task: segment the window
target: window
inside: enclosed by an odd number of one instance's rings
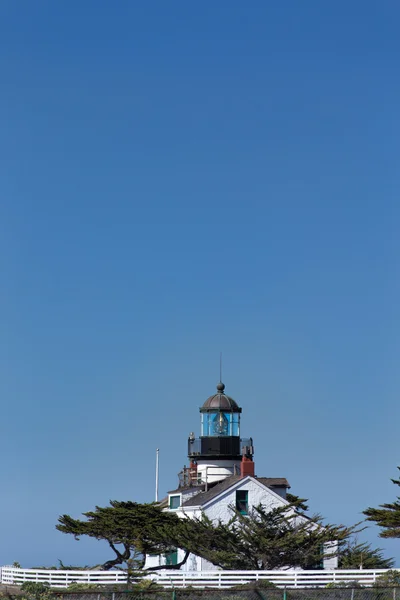
[[[240,433],[240,414],[238,413],[214,411],[213,412],[201,414],[201,436],[207,437],[210,436],[217,436],[226,435],[239,437]]]
[[[179,495],[171,495],[169,498],[169,508],[172,509],[176,509],[180,507],[181,503],[181,496]]]
[[[178,561],[178,553],[177,549],[169,551],[165,555],[166,563],[164,564],[169,565],[177,565]]]
[[[246,515],[248,514],[248,491],[243,490],[240,490],[236,491],[236,508],[241,514]]]

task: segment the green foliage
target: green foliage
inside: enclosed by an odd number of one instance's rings
[[[165,589],[160,585],[155,581],[151,579],[144,578],[133,586],[132,589],[134,591],[153,591]]]
[[[21,587],[21,591],[23,592],[22,599],[31,600],[48,600],[51,596],[51,592],[49,584],[46,582],[41,583],[31,582],[24,582]]]
[[[367,543],[359,543],[355,540],[346,542],[342,549],[339,558],[339,568],[344,569],[356,569],[360,568],[367,569],[388,569],[392,568],[394,564],[394,560],[391,558],[388,559],[383,557],[382,552],[383,552],[381,548],[374,549]]]
[[[378,577],[374,587],[382,587],[386,588],[391,587],[400,587],[400,571],[391,569]]]
[[[319,568],[323,559],[322,552],[323,545],[337,541],[338,547],[331,551],[330,556],[336,554],[341,545],[350,535],[353,529],[342,526],[323,525],[321,517],[316,515],[308,519],[298,514],[299,500],[295,499],[291,504],[285,506],[267,510],[262,506],[256,507],[247,518],[241,514],[236,515],[241,538],[244,542],[247,553],[251,552],[253,565],[247,568],[270,569],[278,569],[284,567],[299,567],[305,569],[312,569]],[[304,505],[304,500],[299,501]]]
[[[238,584],[230,588],[236,590],[257,590],[270,589],[275,588],[273,589],[278,589],[276,585],[270,581],[266,579],[260,579],[262,580],[248,582],[243,584]]]
[[[77,592],[92,591],[96,591],[100,589],[103,589],[103,587],[97,584],[82,583],[74,582],[68,585],[68,592]]]
[[[342,526],[323,525],[320,516],[307,518],[297,512],[298,498],[292,503],[269,510],[261,505],[253,509],[249,515],[243,515],[232,508],[232,519],[227,523],[220,522],[213,523],[204,515],[201,519],[188,519],[183,521],[186,532],[182,532],[179,546],[199,556],[224,569],[252,570],[263,569],[278,569],[283,567],[318,568],[322,560],[321,547],[326,543],[337,541],[339,550],[355,529]],[[330,555],[337,554],[336,548]]]
[[[296,509],[302,511],[307,512],[309,508],[307,504],[306,505],[307,500],[295,495],[288,493],[287,492],[286,499],[296,507]]]
[[[182,520],[174,513],[163,512],[159,506],[153,503],[149,504],[140,504],[133,502],[110,501],[110,506],[104,507],[96,507],[94,511],[83,513],[86,520],[75,519],[68,515],[60,516],[56,528],[63,533],[72,534],[78,541],[81,536],[86,536],[101,540],[106,540],[115,554],[115,558],[108,561],[101,566],[106,570],[125,564],[129,561],[129,569],[136,571],[143,568],[146,554],[157,554],[167,552],[176,546],[175,541],[176,535],[180,530]]]
[[[380,537],[387,538],[396,538],[400,537],[400,497],[398,496],[396,501],[392,503],[381,504],[379,508],[372,508],[370,507],[364,511],[364,515],[366,515],[368,521],[374,522],[384,530],[380,532]],[[400,486],[400,480],[391,479],[395,485]],[[396,468],[400,470],[400,466]]]
[[[306,517],[300,510],[306,509],[305,500],[292,495],[289,504],[268,510],[261,505],[255,508],[247,515],[243,515],[232,507],[232,516],[229,522],[211,522],[205,514],[200,518],[181,519],[173,512],[164,512],[157,504],[139,504],[132,502],[111,501],[108,507],[96,507],[94,511],[84,513],[86,520],[74,519],[68,515],[61,515],[56,527],[61,532],[71,534],[77,539],[84,535],[101,540],[106,540],[116,557],[103,564],[102,569],[109,569],[118,565],[125,565],[128,575],[128,583],[136,581],[143,573],[138,573],[144,566],[146,554],[164,554],[175,548],[183,549],[186,557],[177,565],[156,566],[152,569],[179,568],[192,553],[224,569],[252,570],[298,567],[306,569],[317,568],[321,566],[323,545],[335,541],[338,546],[329,555],[336,555],[355,530],[351,528],[323,524],[320,516]]]
[[[339,589],[346,588],[357,589],[361,589],[364,587],[357,581],[343,581],[339,582],[332,582],[326,585],[324,589]]]

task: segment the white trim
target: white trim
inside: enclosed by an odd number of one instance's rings
[[[170,493],[172,494],[168,494],[168,510],[171,511],[175,511],[179,510],[182,506],[182,493]],[[171,498],[176,498],[174,497],[179,497],[179,506],[175,508],[173,508],[170,506],[171,502]]]

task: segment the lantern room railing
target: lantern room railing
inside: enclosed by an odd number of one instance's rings
[[[204,442],[202,443],[203,438],[189,438],[188,443],[188,456],[195,460],[196,456],[200,456],[204,454],[204,453],[208,454],[214,452],[205,451],[205,446]],[[232,448],[235,447],[234,453],[240,455],[253,455],[254,453],[253,442],[252,438],[240,438],[238,445],[236,442]],[[226,453],[221,445],[221,450],[216,453],[218,454],[225,455]]]

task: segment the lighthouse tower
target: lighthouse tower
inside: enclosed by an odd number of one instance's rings
[[[201,433],[200,438],[195,438],[194,432],[190,434],[188,441],[188,455],[190,462],[190,484],[211,484],[233,475],[254,475],[253,448],[253,442],[251,438],[240,438],[240,417],[242,410],[232,398],[225,394],[225,386],[221,381],[217,386],[217,392],[208,398],[200,408],[201,420]]]

